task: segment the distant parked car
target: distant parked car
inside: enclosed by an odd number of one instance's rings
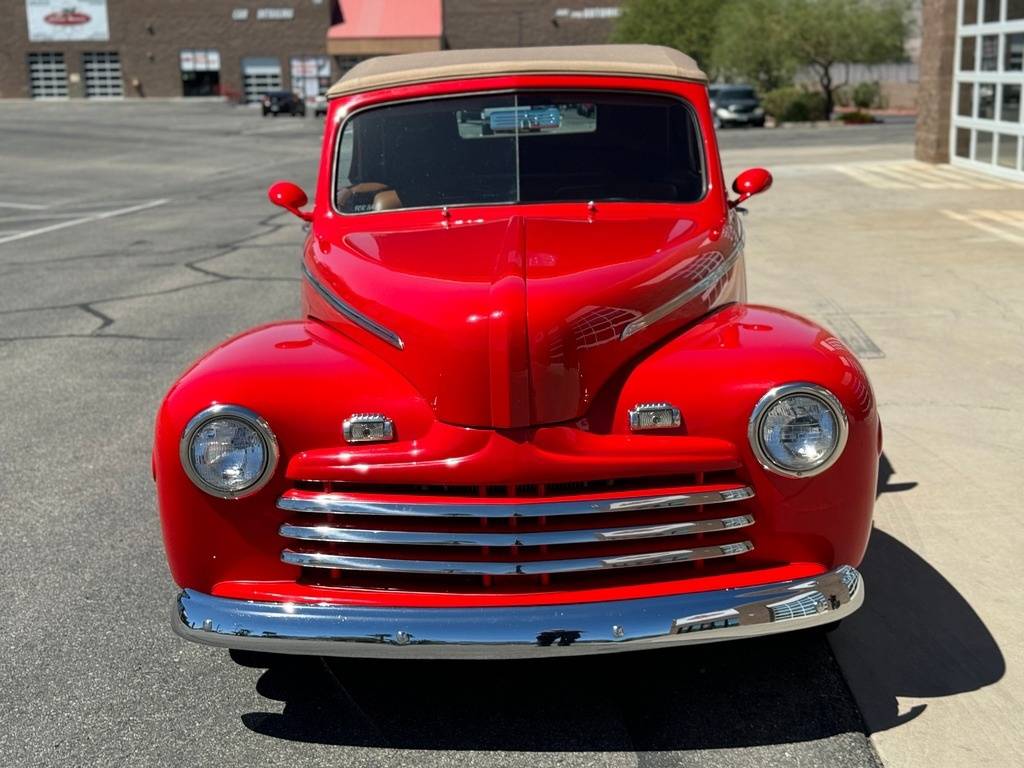
[[[757,127],[763,127],[765,123],[765,113],[753,88],[746,85],[710,85],[709,92],[714,123],[716,129],[732,125],[751,125]]]
[[[314,115],[318,117],[321,116],[326,116],[328,109],[326,94],[321,94],[316,96],[313,102],[314,106]]]
[[[305,103],[299,95],[288,91],[265,92],[261,100],[263,116],[285,114],[304,116],[306,111]]]

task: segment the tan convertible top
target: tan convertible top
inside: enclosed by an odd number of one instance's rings
[[[707,77],[692,58],[674,49],[661,46],[631,45],[598,45],[450,50],[376,57],[360,62],[328,90],[328,98],[381,88],[478,76],[494,76],[510,74],[530,74],[569,73],[611,75],[632,75],[706,82]]]

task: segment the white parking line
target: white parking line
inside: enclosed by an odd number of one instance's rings
[[[8,202],[0,201],[0,208],[9,208],[23,210],[44,210],[48,208],[46,205],[32,204]]]
[[[1019,235],[992,222],[997,222],[1014,227],[1021,227],[1021,222],[1017,220],[1014,212],[983,210],[970,210],[967,215],[955,211],[943,209],[942,213],[949,218],[969,225],[1000,239],[1010,243],[1024,245],[1024,235]],[[988,219],[991,221],[985,221],[981,219]]]
[[[21,232],[4,237],[0,237],[0,244],[6,243],[90,222],[127,214],[155,207],[167,203],[169,199],[159,199],[142,204],[120,209],[111,210],[68,221],[62,222],[45,227]]]

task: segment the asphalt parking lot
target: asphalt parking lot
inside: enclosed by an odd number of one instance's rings
[[[258,112],[217,104],[9,104],[0,105],[0,158],[7,183],[0,195],[0,525],[3,547],[0,676],[0,753],[13,765],[187,764],[868,766],[957,764],[949,756],[983,765],[1024,762],[1024,748],[1012,725],[1021,708],[1021,676],[1005,659],[1022,657],[1019,595],[1008,587],[1023,537],[1018,527],[997,527],[1015,513],[1013,455],[1020,456],[1020,347],[1024,190],[959,171],[935,171],[910,161],[913,126],[727,132],[722,149],[731,173],[756,164],[776,169],[776,189],[748,203],[750,299],[792,308],[831,326],[862,356],[874,380],[887,432],[875,534],[865,567],[869,604],[829,639],[808,635],[565,662],[403,663],[277,658],[192,646],[170,634],[169,616],[174,590],[164,561],[149,462],[153,415],[169,383],[201,352],[247,327],[298,315],[300,223],[266,203],[265,188],[279,177],[313,188],[322,120],[261,119]],[[965,511],[991,524],[959,529]],[[953,723],[974,729],[975,738],[952,736]],[[983,488],[992,500],[963,508]],[[985,570],[965,568],[964,558],[979,558]]]

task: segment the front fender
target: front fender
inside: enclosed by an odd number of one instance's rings
[[[782,551],[787,544],[803,537],[820,562],[859,564],[870,532],[882,436],[873,393],[865,371],[843,342],[829,331],[798,315],[770,307],[736,304],[708,316],[649,354],[627,374],[612,403],[594,413],[599,429],[602,416],[614,425],[628,425],[628,410],[638,403],[669,401],[681,410],[682,424],[676,433],[725,439],[737,446],[746,475],[756,492],[761,513],[758,523],[787,536],[767,537],[760,554],[793,560],[793,550]],[[762,468],[753,453],[747,435],[749,420],[757,401],[772,387],[791,382],[811,382],[834,392],[848,415],[849,438],[842,455],[831,468],[814,477],[793,480]],[[767,551],[775,541],[779,552]]]
[[[264,326],[235,337],[206,354],[171,387],[157,414],[153,462],[164,539],[172,575],[180,586],[208,587],[213,581],[251,576],[253,563],[260,561],[259,572],[267,578],[289,578],[295,569],[266,558],[279,548],[277,533],[280,514],[274,502],[287,485],[285,474],[288,458],[298,451],[342,445],[342,421],[354,412],[385,411],[394,419],[402,439],[413,439],[429,430],[434,421],[430,406],[403,377],[367,351],[339,333],[316,322],[295,321]],[[179,444],[187,422],[197,413],[215,403],[239,404],[266,418],[278,441],[282,455],[271,482],[249,497],[230,500],[217,499],[199,490],[186,476],[179,461]]]

